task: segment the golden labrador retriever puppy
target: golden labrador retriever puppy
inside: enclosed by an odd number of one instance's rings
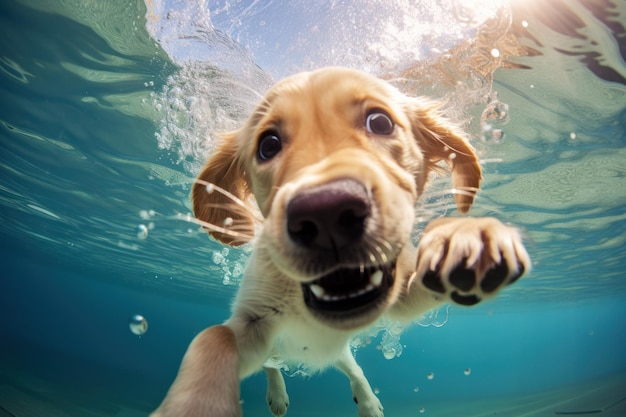
[[[278,358],[320,369],[333,365],[348,377],[360,417],[383,417],[383,408],[349,349],[350,338],[383,317],[407,321],[445,303],[472,305],[491,296],[530,269],[531,263],[518,231],[493,218],[440,218],[427,225],[417,248],[411,243],[416,204],[426,185],[428,174],[443,161],[451,170],[458,212],[468,212],[482,176],[476,153],[456,127],[441,117],[432,103],[406,96],[385,82],[361,72],[344,68],[328,68],[292,76],[274,85],[241,129],[226,136],[199,176],[192,194],[195,215],[213,237],[226,244],[237,245],[250,240],[255,233],[253,209],[245,206],[256,202],[262,218],[247,268],[232,309],[232,316],[223,324],[207,328],[192,341],[169,392],[152,417],[241,417],[239,381],[264,367],[268,379],[267,402],[274,417],[285,415],[289,402],[282,374],[268,359]]]

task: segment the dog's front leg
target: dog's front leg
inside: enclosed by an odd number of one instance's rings
[[[278,417],[285,415],[289,406],[289,400],[284,379],[280,369],[265,366],[267,367],[264,368],[266,373],[268,386],[266,396],[266,401],[273,416]]]
[[[347,345],[340,359],[333,365],[342,372],[349,378],[353,396],[353,399],[358,406],[358,413],[359,417],[383,417],[383,407],[379,399],[373,392],[368,381],[365,376],[362,369],[356,361],[350,349],[350,345]]]
[[[183,359],[178,373],[165,398],[157,410],[152,413],[149,417],[240,417],[242,413],[240,403],[239,358],[235,334],[228,326],[218,325],[206,329],[196,336],[191,343]]]
[[[493,296],[502,288],[515,282],[531,268],[531,262],[518,229],[504,224],[495,218],[443,218],[432,221],[425,230],[417,249],[416,273],[408,283],[407,291],[391,312],[395,317],[410,319],[442,304],[451,302],[468,306],[476,304],[482,300]]]

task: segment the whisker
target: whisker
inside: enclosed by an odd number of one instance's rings
[[[367,249],[370,259],[370,263],[378,265],[385,265],[389,263],[389,256],[393,253],[393,249],[390,243],[383,239],[376,236],[369,236],[366,242]]]
[[[427,199],[441,197],[451,196],[457,194],[466,195],[474,197],[478,194],[479,188],[475,187],[461,187],[457,188],[453,188],[436,191],[431,191],[424,193],[421,197],[422,200]],[[428,203],[421,203],[424,204],[430,204]]]
[[[446,205],[436,206],[429,208],[420,208],[415,210],[415,213],[421,217],[428,215],[430,215],[433,217],[437,217],[442,216],[446,214],[448,210],[451,210],[455,208],[455,205],[451,203]],[[423,217],[423,219],[418,219],[418,223],[424,221]]]
[[[443,199],[447,196],[452,196],[456,194],[477,197],[479,189],[475,187],[460,187],[434,191],[430,191],[422,195],[421,199],[426,201],[419,203],[414,210],[418,218],[418,222],[423,222],[429,220],[428,217],[440,216],[449,210],[455,209],[456,205],[453,200]],[[474,207],[483,210],[492,211],[497,213],[501,212],[501,208],[497,206],[486,204],[481,200],[478,204],[474,203]],[[435,201],[427,201],[430,199],[435,199]]]
[[[382,262],[380,263],[385,265],[389,263],[389,255],[392,252],[390,246],[386,241],[379,239],[378,239],[380,244],[377,244],[374,248],[378,253],[381,261]],[[387,244],[387,249],[390,251],[386,252],[381,246],[381,244]]]
[[[265,220],[255,211],[250,209],[248,205],[240,199],[221,187],[213,183],[199,179],[197,179],[193,182],[206,186],[207,193],[211,193],[216,191],[227,197],[233,201],[238,207],[244,210],[252,216],[258,222],[262,223]]]
[[[247,207],[243,207],[243,208],[238,205],[234,204],[224,204],[226,205],[210,203],[206,203],[202,206],[205,207],[215,209],[222,209],[229,212],[234,213],[242,213],[240,212],[249,213],[254,213],[251,209]],[[259,224],[262,224],[264,220],[259,217],[255,217],[255,221]],[[226,220],[231,219],[229,216]]]
[[[180,220],[199,225],[208,230],[228,235],[234,237],[240,238],[244,241],[250,241],[255,236],[252,234],[239,232],[232,229],[236,229],[236,225],[234,228],[230,226],[226,227],[218,226],[208,222],[197,219],[189,214],[185,215],[179,213],[178,215],[169,217],[178,220]]]
[[[449,191],[453,194],[465,195],[473,197],[476,196],[477,193],[479,189],[476,187],[462,187],[458,188],[454,188]]]

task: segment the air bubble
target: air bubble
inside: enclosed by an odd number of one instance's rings
[[[482,113],[480,119],[483,135],[483,139],[487,142],[493,142],[497,143],[503,140],[504,134],[502,130],[493,125],[499,125],[507,123],[509,120],[509,106],[505,103],[502,102],[497,99],[497,93],[492,94],[492,101],[490,102]]]
[[[456,153],[453,152],[449,154],[448,157],[451,161],[452,160],[456,159],[457,156]]]
[[[413,388],[413,392],[417,393],[418,391],[419,393],[419,387],[417,386]]]
[[[214,264],[219,265],[225,262],[225,256],[221,253],[217,251],[214,251],[213,253],[212,260]]]
[[[427,378],[430,380],[433,380],[434,378],[434,374],[435,373],[431,372],[427,374]]]
[[[466,368],[464,371],[464,375],[469,376],[471,374],[471,370],[470,368]]]
[[[224,227],[229,227],[233,225],[233,219],[230,217],[228,217],[224,219],[223,224]]]
[[[485,142],[498,143],[502,142],[504,136],[504,132],[500,129],[492,128],[494,127],[488,124],[483,127],[483,138]]]
[[[383,354],[385,358],[385,359],[390,360],[396,357],[396,350],[392,348],[384,349],[383,347]]]
[[[210,183],[209,182],[206,186],[206,192],[209,194],[213,193],[215,190],[215,185]]]
[[[374,394],[378,395],[380,392],[379,388],[375,387],[373,391],[374,393]]]
[[[147,238],[148,236],[148,226],[147,228],[144,224],[140,224],[137,228],[137,237],[142,240]]]
[[[570,139],[572,140],[576,139],[577,136],[575,132],[571,132],[569,135]]]
[[[419,409],[419,413],[421,414],[425,413],[425,409],[424,407],[420,407]]]
[[[491,55],[495,58],[501,57],[500,56],[500,51],[496,48],[495,48],[491,50]]]
[[[139,216],[144,220],[148,220],[156,215],[156,212],[153,210],[140,210],[139,212]]]
[[[148,328],[148,322],[142,315],[136,314],[129,319],[129,327],[132,333],[139,336],[145,334]]]
[[[506,123],[509,119],[509,106],[505,103],[498,100],[492,100],[487,106],[481,115],[481,122],[489,122],[496,121],[502,123]]]

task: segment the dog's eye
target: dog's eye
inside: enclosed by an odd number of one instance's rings
[[[391,118],[388,114],[381,110],[376,109],[369,112],[366,118],[365,125],[366,123],[366,129],[371,133],[379,135],[389,135],[393,133],[395,126],[395,124]]]
[[[281,140],[276,133],[272,132],[267,132],[262,135],[260,140],[258,144],[257,155],[259,159],[263,161],[267,161],[273,158],[280,152],[282,148],[282,144]]]

